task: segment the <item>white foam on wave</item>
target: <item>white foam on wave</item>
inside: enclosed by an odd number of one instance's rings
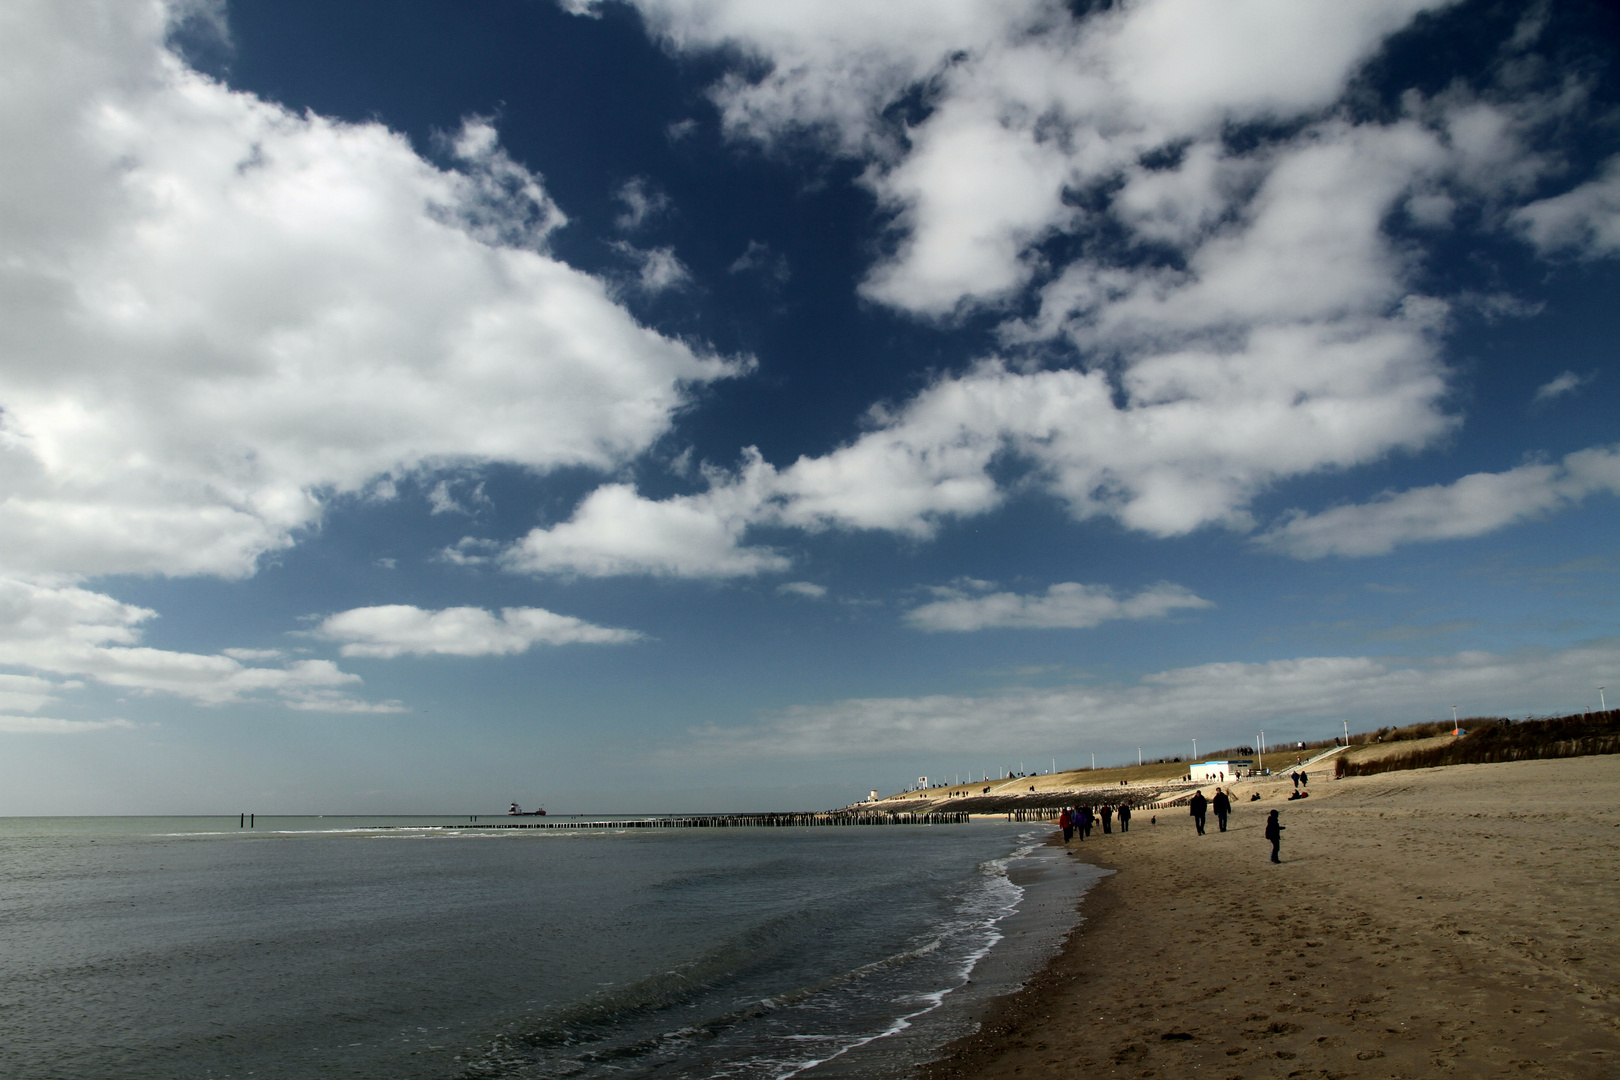
[[[1020,838],[1024,843],[1006,856],[980,863],[979,870],[984,879],[983,887],[963,901],[962,918],[952,927],[924,947],[865,966],[863,972],[938,950],[948,938],[982,932],[983,941],[965,954],[958,967],[955,984],[917,994],[922,1007],[893,1019],[886,1027],[875,1033],[853,1037],[830,1053],[811,1059],[786,1064],[788,1068],[773,1075],[773,1080],[787,1080],[863,1047],[906,1031],[920,1018],[939,1009],[953,992],[968,984],[974,969],[1004,938],[998,927],[1003,920],[1016,912],[1027,890],[1011,880],[1008,871],[1013,862],[1027,857],[1041,846],[1044,830],[1034,830]],[[824,1039],[839,1038],[835,1036],[820,1036]]]

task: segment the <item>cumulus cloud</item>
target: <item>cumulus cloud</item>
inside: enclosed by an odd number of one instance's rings
[[[8,254],[0,294],[0,572],[73,578],[112,573],[243,575],[319,517],[326,494],[361,491],[377,476],[497,459],[540,469],[571,465],[612,468],[639,454],[667,430],[690,385],[732,374],[736,366],[644,328],[612,300],[604,284],[547,254],[547,237],[564,219],[537,177],[507,157],[490,122],[474,117],[444,145],[454,168],[435,167],[380,123],[349,124],[286,110],[193,72],[164,45],[168,10],[157,2],[62,5],[26,0],[10,7],[0,57],[17,92],[0,99],[0,135],[10,149],[0,170],[0,244]]]
[[[1527,712],[1576,711],[1589,702],[1580,688],[1601,684],[1620,660],[1620,639],[1609,639],[1557,651],[1531,649],[1505,654],[1470,652],[1430,657],[1313,657],[1252,663],[1214,663],[1159,672],[1131,682],[1016,690],[994,695],[856,699],[789,709],[750,727],[698,729],[682,751],[710,761],[723,757],[803,758],[913,756],[924,746],[930,754],[1006,754],[1009,747],[1027,747],[1031,753],[1063,752],[1082,733],[1098,748],[1177,743],[1190,731],[1205,731],[1210,739],[1243,742],[1261,728],[1284,724],[1330,732],[1347,716],[1353,728],[1416,722],[1449,715],[1449,705],[1459,703],[1464,715],[1511,715]]]
[[[1157,618],[1178,610],[1209,608],[1214,605],[1182,587],[1164,582],[1123,598],[1106,586],[1067,582],[1051,585],[1044,594],[1029,595],[1006,592],[984,593],[978,590],[955,587],[939,590],[942,598],[907,611],[905,620],[914,627],[928,631],[969,631],[994,628],[1040,629],[1089,628],[1111,620]]]
[[[1374,502],[1337,507],[1311,516],[1297,511],[1257,539],[1259,543],[1300,559],[1313,559],[1330,555],[1361,556],[1384,554],[1405,543],[1478,536],[1567,507],[1596,492],[1620,493],[1620,447],[1593,448],[1572,453],[1556,464],[1529,464],[1499,473],[1474,473],[1447,485],[1434,485],[1385,495]]]
[[[340,654],[351,657],[393,658],[405,654],[466,656],[509,655],[525,652],[536,644],[618,644],[640,640],[641,635],[633,631],[603,627],[538,608],[514,607],[502,609],[498,614],[475,607],[460,607],[431,611],[407,605],[383,605],[348,610],[328,617],[318,626],[318,635],[341,643]]]
[[[794,581],[785,583],[777,587],[777,592],[786,595],[795,595],[813,599],[822,599],[827,595],[828,591],[826,587],[815,583],[804,581]]]
[[[276,667],[248,666],[242,659],[265,659],[263,655],[196,654],[141,646],[141,626],[157,614],[86,589],[43,585],[12,579],[0,579],[0,664],[82,679],[136,692],[169,694],[202,705],[223,705],[255,700],[277,701],[293,707],[337,711],[397,709],[363,702],[351,695],[361,680],[327,660],[295,660]],[[78,683],[48,684],[34,677],[6,676],[10,682],[0,683],[0,700],[10,709],[43,707],[58,691]]]
[[[578,574],[589,576],[640,574],[706,578],[745,576],[786,569],[791,561],[771,548],[745,545],[743,536],[769,492],[767,485],[775,472],[754,453],[737,476],[715,484],[705,493],[660,501],[645,499],[629,485],[610,483],[594,490],[567,521],[548,528],[536,528],[501,554],[501,563],[517,572]]]
[[[1021,462],[1020,482],[1061,498],[1076,518],[1109,517],[1156,537],[1212,526],[1251,530],[1253,498],[1282,480],[1426,448],[1456,428],[1441,347],[1453,304],[1419,291],[1415,250],[1390,222],[1446,228],[1460,199],[1484,206],[1549,247],[1598,219],[1610,173],[1567,201],[1512,217],[1510,205],[1561,166],[1556,155],[1533,148],[1581,99],[1580,89],[1408,93],[1398,115],[1368,122],[1339,107],[1349,81],[1389,35],[1448,0],[1310,6],[1279,0],[1148,0],[1076,17],[1061,3],[895,3],[855,18],[844,5],[634,0],[654,34],[678,53],[733,48],[759,62],[711,88],[731,136],[766,143],[807,132],[868,164],[861,177],[891,216],[892,234],[861,286],[867,297],[924,318],[945,319],[1018,298],[1021,314],[1001,323],[1005,355],[935,381],[905,403],[872,411],[867,431],[847,444],[782,465],[755,462],[731,477],[714,473],[710,492],[655,504],[625,487],[529,542],[567,555],[541,558],[578,572],[759,573],[761,563],[739,556],[749,526],[877,529],[926,538],[946,520],[992,511],[1005,498],[996,463]],[[608,502],[642,527],[707,536],[702,559],[592,557],[592,545],[613,538]],[[1535,43],[1529,30],[1502,47],[1522,51]],[[639,545],[689,548],[674,535]],[[1251,123],[1254,139],[1229,137]]]

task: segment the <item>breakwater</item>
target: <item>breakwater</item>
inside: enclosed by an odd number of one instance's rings
[[[855,814],[787,813],[699,815],[592,821],[551,821],[517,822],[503,820],[481,823],[444,826],[453,829],[551,829],[556,830],[698,828],[735,828],[960,824],[970,821],[970,814],[963,812],[937,813]]]

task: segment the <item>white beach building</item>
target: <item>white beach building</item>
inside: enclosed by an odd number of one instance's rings
[[[1254,773],[1254,761],[1247,759],[1241,760],[1217,760],[1191,764],[1189,768],[1191,780],[1195,782],[1228,782]]]

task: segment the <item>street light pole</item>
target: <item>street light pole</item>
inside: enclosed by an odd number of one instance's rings
[[[1138,747],[1139,761],[1139,767],[1141,767],[1143,763],[1142,756],[1142,747],[1140,746]]]
[[[1348,748],[1349,744],[1348,727],[1347,720],[1342,721],[1344,728],[1345,746]]]
[[[1454,705],[1451,706],[1454,716],[1454,736],[1460,734],[1460,724],[1457,712],[1458,706]]]
[[[1193,754],[1193,758],[1196,759],[1198,755],[1197,754],[1197,739],[1192,739]]]
[[[1607,712],[1606,703],[1606,699],[1604,692],[1606,688],[1603,686],[1599,686],[1598,688],[1600,692],[1600,705],[1603,711]]]
[[[1090,756],[1091,756],[1091,768],[1094,772],[1095,768],[1095,754],[1093,751]]]

